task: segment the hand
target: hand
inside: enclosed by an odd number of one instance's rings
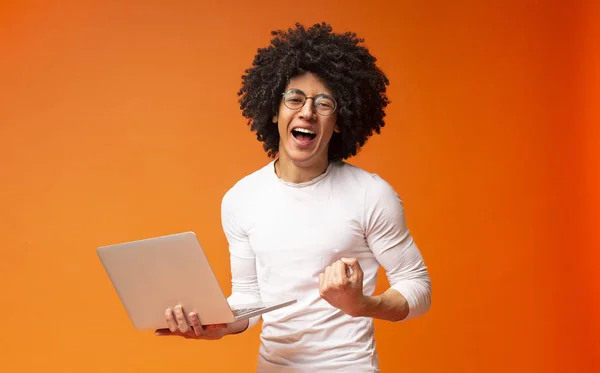
[[[342,258],[326,268],[324,272],[319,275],[319,289],[321,297],[333,306],[352,316],[359,316],[365,300],[363,292],[363,272],[356,258],[349,259]]]
[[[175,307],[167,309],[165,313],[165,317],[167,322],[168,328],[155,330],[155,335],[160,336],[179,336],[190,339],[205,339],[214,340],[222,338],[224,335],[228,334],[228,324],[217,324],[204,326],[200,324],[199,318],[195,312],[190,312],[186,320],[184,312],[180,304]]]

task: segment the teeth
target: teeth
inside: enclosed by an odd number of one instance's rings
[[[296,128],[293,130],[300,132],[310,134],[314,134],[312,135],[316,134],[316,133],[310,130],[302,128]]]

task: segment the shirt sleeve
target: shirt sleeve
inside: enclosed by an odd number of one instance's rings
[[[391,287],[399,292],[406,298],[409,308],[409,314],[403,321],[417,317],[429,311],[431,300],[431,281],[422,256],[407,226],[404,214],[403,202],[393,188],[378,175],[373,175],[373,179],[365,195],[365,234],[367,242],[378,261],[384,269]]]
[[[231,278],[232,285],[231,294],[228,298],[229,305],[246,305],[261,302],[261,297],[257,279],[255,256],[251,246],[247,235],[237,222],[234,211],[235,202],[231,193],[227,192],[223,198],[221,206],[221,217],[223,229],[228,242],[230,256]],[[250,318],[248,328],[252,327],[260,320],[261,315]]]

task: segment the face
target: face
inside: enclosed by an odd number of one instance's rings
[[[328,115],[322,115],[315,110],[315,104],[318,110],[325,113],[331,109],[329,105],[334,105],[331,93],[317,76],[311,73],[307,73],[292,78],[286,87],[285,92],[291,92],[288,96],[284,96],[279,106],[278,114],[273,118],[273,122],[277,124],[280,137],[279,150],[279,158],[284,159],[289,159],[296,165],[302,167],[309,167],[327,163],[329,142],[334,131],[339,131],[336,126],[337,116],[337,110]],[[291,109],[284,104],[284,100],[288,101],[288,105],[295,108]],[[304,105],[300,106],[305,97],[307,97]]]

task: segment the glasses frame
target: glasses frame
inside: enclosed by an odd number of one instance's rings
[[[312,99],[312,105],[313,109],[318,115],[325,116],[329,116],[333,115],[336,111],[338,107],[337,101],[331,96],[326,94],[319,94],[315,96],[308,96],[302,91],[298,89],[290,89],[282,93],[282,99],[283,103],[288,109],[296,111],[297,110],[301,110],[309,99]],[[298,108],[290,108],[287,104],[285,98],[286,95],[293,92],[301,94],[304,98],[302,105]],[[325,114],[319,112],[316,105],[317,100],[323,97],[332,100],[334,105],[333,109],[331,113]]]

